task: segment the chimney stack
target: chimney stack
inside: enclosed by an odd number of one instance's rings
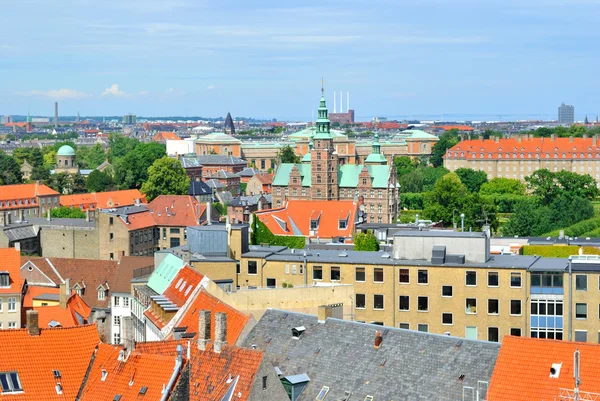
[[[574,142],[574,136],[569,136],[569,142],[572,143]]]
[[[51,214],[50,209],[48,209],[47,214],[47,220],[50,221],[51,221]]]
[[[89,209],[86,209],[86,222],[89,222],[90,220],[90,213]]]
[[[67,307],[67,301],[70,294],[70,278],[66,278],[64,282],[60,284],[60,305],[61,309],[66,309]]]
[[[204,351],[207,347],[210,342],[211,338],[211,312],[206,310],[201,310],[199,313],[198,339],[198,349]]]
[[[219,354],[227,344],[226,338],[227,334],[226,320],[227,318],[226,313],[221,312],[217,312],[215,316],[215,332],[214,351]]]
[[[19,221],[22,222],[25,220],[24,215],[24,211],[23,209],[19,209]]]
[[[134,351],[135,347],[135,342],[132,324],[132,317],[123,316],[121,319],[121,334],[123,342],[124,348],[129,352]]]
[[[376,349],[380,348],[381,345],[383,341],[383,339],[380,331],[376,331],[375,339],[374,344],[374,348]]]
[[[556,134],[552,133],[554,134],[551,134],[551,140],[554,141],[556,140]]]
[[[54,127],[57,128],[58,128],[58,102],[55,102],[55,110],[54,123]]]
[[[0,227],[5,227],[7,223],[6,222],[6,212],[4,211],[0,211]]]
[[[32,310],[27,310],[26,315],[26,322],[29,335],[34,336],[39,336],[40,332],[39,326],[38,321],[39,323],[38,311],[31,309]]]

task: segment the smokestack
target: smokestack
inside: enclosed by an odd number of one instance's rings
[[[347,111],[348,113],[350,109],[349,108],[349,91],[347,91]]]
[[[58,126],[58,102],[55,102],[55,110],[54,125],[56,129]]]
[[[38,311],[31,309],[32,310],[27,310],[26,315],[26,323],[29,335],[34,336],[39,336],[40,332],[39,326],[39,322]]]
[[[60,298],[59,296],[61,310],[62,309],[66,309],[67,307],[67,301],[70,294],[70,278],[66,278],[64,282],[60,284]]]
[[[340,113],[343,112],[343,91],[340,91]]]
[[[334,89],[333,93],[334,97],[333,95],[333,113],[334,113],[338,112],[336,110],[336,92]]]
[[[86,222],[89,222],[90,220],[90,210],[88,209],[86,209]]]
[[[219,353],[222,351],[223,347],[227,345],[227,341],[226,338],[227,334],[226,319],[226,313],[218,312],[215,316],[215,331],[214,352]]]
[[[201,310],[199,313],[198,339],[198,349],[202,350],[202,351],[206,350],[207,346],[211,339],[211,312],[207,310]]]

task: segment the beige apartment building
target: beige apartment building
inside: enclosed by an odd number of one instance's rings
[[[469,168],[486,172],[488,179],[499,177],[523,180],[537,170],[542,169],[547,169],[554,172],[565,170],[575,172],[579,174],[587,174],[600,181],[600,140],[599,136],[578,138],[573,137],[565,138],[535,138],[531,135],[518,135],[505,139],[496,138],[483,140],[483,139],[464,140],[448,150],[444,158],[444,167],[452,171],[462,168]]]

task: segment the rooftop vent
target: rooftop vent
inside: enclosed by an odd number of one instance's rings
[[[458,381],[464,381],[465,377],[464,373],[463,375],[462,373],[460,376],[459,374]]]
[[[348,257],[348,253],[344,251],[343,251],[337,255],[339,256],[337,257]]]
[[[560,363],[553,363],[550,369],[550,373],[549,377],[552,378],[559,378],[560,372],[562,366],[562,362]]]
[[[376,349],[380,348],[381,345],[383,341],[380,330],[376,331],[374,343],[374,348]]]
[[[53,370],[53,374],[54,378],[58,379],[61,378],[61,374],[59,370]]]
[[[274,369],[276,373],[278,376],[282,376],[282,372],[279,367],[275,366]]]
[[[61,383],[57,383],[55,387],[56,392],[58,395],[62,395],[63,393],[63,391]]]
[[[381,258],[389,259],[390,258],[390,254],[386,252],[381,254]]]
[[[295,339],[299,339],[302,334],[306,331],[306,328],[304,326],[300,326],[298,327],[292,328],[292,337]]]
[[[113,401],[119,401],[121,400],[121,396],[120,394],[116,394],[113,399]]]

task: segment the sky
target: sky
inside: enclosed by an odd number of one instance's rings
[[[576,119],[595,118],[600,112],[598,71],[600,30],[600,0],[284,0],[21,0],[3,2],[0,15],[0,114],[53,115],[53,101],[58,101],[61,115],[99,116],[132,113],[142,116],[194,116],[217,117],[227,115],[295,121],[309,121],[317,109],[323,77],[328,106],[333,110],[333,91],[344,91],[344,110],[346,106],[346,92],[350,91],[350,104],[360,121],[383,115],[389,118],[516,120],[528,118],[555,119],[561,101],[575,105]]]

